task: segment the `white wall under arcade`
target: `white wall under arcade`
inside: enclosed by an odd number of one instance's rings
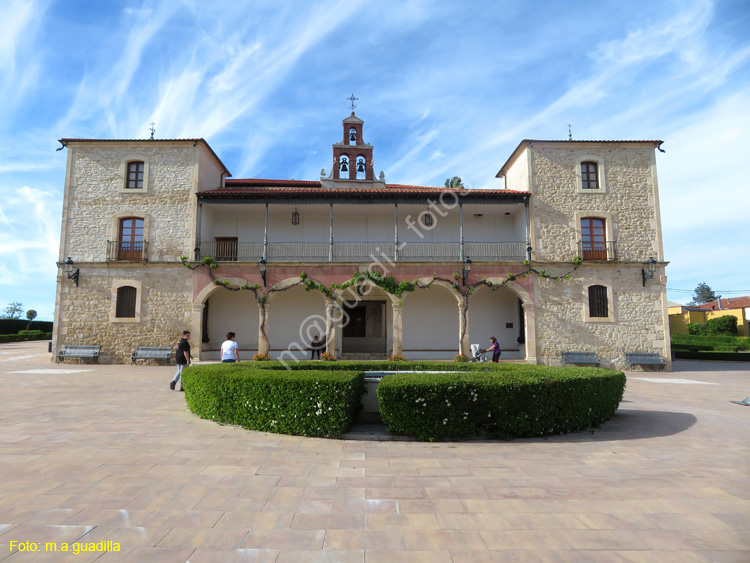
[[[307,292],[302,284],[290,289],[272,294],[267,305],[267,324],[266,329],[270,347],[270,355],[272,359],[278,359],[280,354],[284,353],[283,359],[289,359],[293,358],[310,359],[309,343],[316,334],[323,341],[326,334],[326,317],[325,300],[321,293],[315,290]]]
[[[469,299],[469,338],[471,344],[479,344],[482,349],[488,348],[490,344],[489,339],[492,335],[497,338],[502,351],[501,360],[526,358],[524,344],[519,344],[517,340],[519,335],[519,299],[511,290],[504,288],[493,291],[486,287],[478,287]]]
[[[257,303],[251,292],[247,291],[231,291],[218,287],[207,300],[208,330],[209,342],[201,342],[201,360],[220,360],[220,347],[226,338],[226,332],[235,332],[241,361],[251,360],[258,349],[258,339],[259,311]]]
[[[410,360],[452,360],[458,352],[459,334],[459,315],[458,302],[448,289],[436,285],[428,289],[418,289],[411,293],[404,294],[402,315],[403,355]]]

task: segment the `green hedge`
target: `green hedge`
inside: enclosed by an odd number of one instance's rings
[[[17,342],[23,341],[46,340],[52,340],[52,333],[28,334],[0,334],[0,343]]]
[[[736,348],[740,350],[750,350],[750,338],[746,337],[740,337],[724,335],[703,336],[674,334],[670,337],[672,345],[677,347],[688,346],[707,346],[713,349],[719,347]]]
[[[26,330],[28,325],[29,329],[38,330],[51,333],[53,329],[53,325],[52,321],[31,321],[30,326],[29,327],[29,321],[25,319],[0,318],[0,335],[15,334],[22,330]]]
[[[584,367],[554,367],[505,364],[495,368],[449,374],[406,374],[384,377],[378,387],[380,414],[390,432],[415,436],[421,440],[442,440],[454,438],[493,437],[506,439],[549,435],[579,431],[601,424],[613,415],[622,399],[626,382],[624,372]]]
[[[750,353],[746,352],[705,351],[696,351],[696,352],[681,350],[675,350],[675,357],[681,359],[688,359],[712,361],[750,361]]]
[[[321,363],[317,362],[316,369],[280,371],[267,363],[250,362],[235,364],[219,364],[192,366],[183,370],[182,376],[187,404],[191,411],[200,416],[217,422],[237,425],[252,430],[297,435],[324,437],[337,436],[349,430],[361,408],[361,397],[364,391],[363,371],[321,369]]]

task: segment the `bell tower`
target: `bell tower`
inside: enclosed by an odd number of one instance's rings
[[[333,144],[333,180],[356,181],[367,181],[371,182],[374,180],[372,156],[373,152],[373,147],[363,141],[363,121],[352,111],[350,116],[342,120],[343,130],[342,142]]]

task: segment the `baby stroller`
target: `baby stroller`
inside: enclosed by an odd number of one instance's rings
[[[486,356],[486,350],[482,350],[479,344],[471,344],[470,347],[472,356],[471,361],[474,362],[485,362],[489,361]]]

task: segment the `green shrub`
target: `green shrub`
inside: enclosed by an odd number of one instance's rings
[[[0,318],[0,335],[11,334],[16,334],[20,331],[25,329],[40,330],[46,333],[51,333],[53,329],[53,323],[50,321],[33,321],[29,323],[29,321],[21,319]]]
[[[736,336],[738,333],[737,324],[738,320],[737,317],[730,315],[723,316],[711,319],[703,323],[692,323],[688,325],[688,332],[692,335],[731,335]]]
[[[217,364],[194,366],[184,369],[182,377],[187,404],[191,411],[200,416],[218,422],[236,425],[253,430],[296,435],[326,437],[339,435],[349,430],[361,408],[361,396],[364,391],[364,376],[362,370],[295,370],[265,369],[276,362],[264,362],[260,368],[257,364]]]
[[[401,374],[384,377],[377,388],[380,414],[390,432],[415,436],[421,440],[443,440],[453,438],[486,437],[509,438],[539,436],[579,431],[601,424],[614,414],[622,398],[626,382],[624,372],[584,367],[563,368],[523,365],[502,365],[494,368],[447,374]]]
[[[39,334],[0,334],[0,343],[19,342],[24,341],[47,340],[51,340],[52,336],[52,333],[41,333]]]
[[[20,335],[40,335],[44,334],[44,332],[40,330],[21,330],[17,333]]]

